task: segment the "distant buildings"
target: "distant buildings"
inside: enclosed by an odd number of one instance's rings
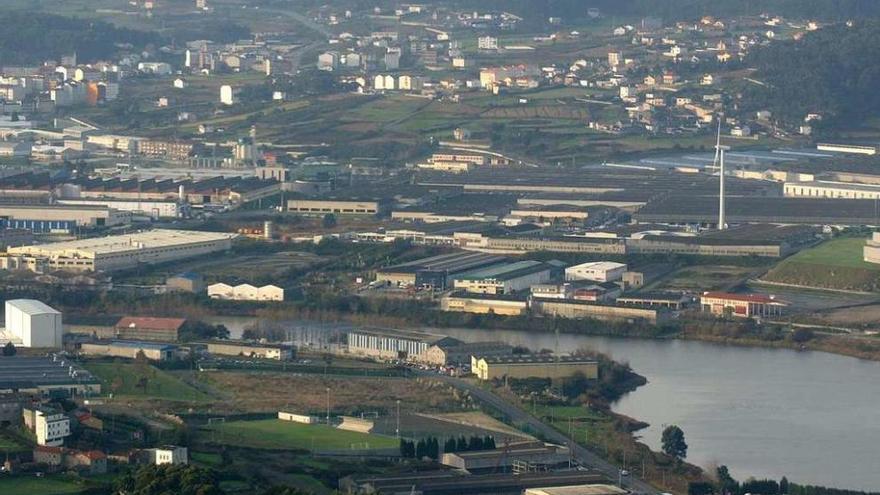
[[[16,392],[34,395],[39,397],[58,396],[68,396],[73,397],[99,394],[101,390],[100,382],[88,372],[66,358],[55,355],[37,357],[16,355],[0,358],[0,394]]]
[[[37,445],[44,446],[62,446],[65,438],[71,434],[70,419],[62,412],[50,408],[40,407],[27,407],[22,410],[24,424],[36,437]]]
[[[292,360],[295,354],[293,347],[281,344],[264,344],[235,341],[215,341],[207,343],[207,350],[209,354],[227,356],[239,356],[251,358],[269,359],[283,361]]]
[[[115,324],[115,331],[117,338],[125,340],[133,340],[137,341],[144,340],[149,341],[172,342],[178,340],[181,329],[187,321],[182,318],[138,317],[123,317]]]
[[[598,362],[593,359],[570,356],[551,356],[517,355],[509,357],[487,357],[473,356],[471,364],[472,373],[480,380],[490,380],[506,378],[524,379],[529,378],[549,378],[553,379],[570,377],[576,373],[581,373],[588,379],[598,379]]]
[[[470,293],[500,295],[508,294],[528,289],[532,285],[544,283],[550,281],[551,267],[541,262],[533,261],[522,261],[483,269],[454,277],[454,288]]]
[[[604,262],[590,262],[565,268],[565,279],[568,281],[574,281],[585,280],[599,282],[610,282],[620,280],[627,269],[627,265],[619,263],[606,261]]]
[[[188,449],[185,447],[170,445],[149,449],[144,451],[147,456],[150,463],[156,465],[185,465],[189,463],[188,454]]]
[[[81,351],[83,355],[118,357],[134,359],[142,352],[146,359],[154,361],[166,361],[174,358],[178,350],[176,345],[152,342],[122,341],[112,341],[108,342],[103,342],[85,343],[81,344]]]
[[[207,295],[213,299],[217,299],[243,301],[284,301],[284,289],[273,285],[269,285],[258,287],[248,284],[240,284],[235,286],[231,286],[223,283],[216,283],[207,287]]]

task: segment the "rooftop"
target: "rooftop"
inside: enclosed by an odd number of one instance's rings
[[[504,356],[497,356],[480,358],[491,364],[535,364],[546,363],[550,364],[557,363],[573,364],[578,363],[588,364],[598,362],[594,359],[589,357],[569,356],[541,355],[524,354],[526,355]]]
[[[65,357],[42,356],[38,357],[24,356],[13,356],[0,359],[0,390],[7,389],[13,389],[34,388],[38,386],[59,385],[71,385],[79,383],[92,384],[100,382],[92,375]]]
[[[709,298],[761,304],[773,304],[786,305],[786,303],[775,298],[776,296],[760,294],[739,294],[719,292],[704,292],[702,295],[703,298]]]
[[[95,342],[92,344],[101,345],[107,345],[109,346],[142,349],[164,351],[175,350],[178,346],[174,344],[164,343],[136,341],[132,341],[114,340],[116,341],[100,342]]]
[[[12,306],[26,314],[31,315],[54,314],[60,315],[62,313],[40,301],[31,299],[15,299],[13,300],[7,300],[5,304]]]
[[[549,270],[550,267],[543,262],[527,260],[495,266],[475,271],[456,277],[457,280],[466,280],[470,281],[483,280],[490,280],[505,281],[532,274],[540,271]]]
[[[187,320],[180,318],[141,317],[122,317],[116,324],[116,328],[138,328],[156,330],[178,330]]]
[[[589,484],[587,485],[561,486],[534,488],[528,489],[527,495],[625,495],[627,491],[613,485],[601,484]]]
[[[68,251],[76,251],[94,254],[118,253],[129,251],[137,251],[150,248],[171,247],[202,242],[213,242],[236,238],[237,234],[196,231],[175,230],[167,229],[156,229],[130,234],[116,235],[37,245],[10,248],[9,252],[15,254],[41,253],[58,254]]]

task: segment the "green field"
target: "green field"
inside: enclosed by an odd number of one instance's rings
[[[0,435],[0,453],[9,453],[27,451],[31,449],[27,446],[23,445],[11,438],[4,436]]]
[[[825,242],[813,248],[799,252],[785,261],[790,262],[865,269],[875,271],[880,271],[880,265],[865,262],[863,258],[863,249],[866,243],[867,238],[840,238]]]
[[[813,248],[802,251],[784,260],[771,270],[762,278],[766,281],[812,287],[843,290],[874,291],[880,290],[880,266],[863,261],[863,250],[866,238],[840,238],[825,242]]]
[[[368,448],[373,449],[395,448],[400,444],[396,438],[341,430],[323,425],[309,425],[271,419],[264,420],[227,422],[215,425],[208,429],[207,435],[219,443],[255,448],[303,450],[335,450],[350,449],[353,445],[358,449]]]
[[[193,388],[167,372],[158,369],[150,365],[141,366],[135,363],[103,362],[86,363],[85,368],[97,376],[103,382],[102,386],[105,393],[112,393],[116,396],[135,398],[145,398],[167,400],[190,401],[204,401],[211,398],[207,395]],[[146,391],[137,385],[141,377],[147,377]]]
[[[10,477],[0,477],[0,492],[4,495],[53,495],[74,494],[82,492],[85,488],[81,483],[60,477],[51,477],[39,478],[32,476]]]

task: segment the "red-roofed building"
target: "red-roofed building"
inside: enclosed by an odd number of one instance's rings
[[[178,339],[181,327],[185,324],[186,320],[181,318],[139,317],[124,317],[115,325],[117,338],[125,340],[146,340],[153,341],[172,342]]]
[[[737,294],[718,292],[705,292],[701,297],[701,304],[702,310],[719,316],[726,315],[748,318],[753,317],[764,317],[781,315],[788,304],[771,296],[760,294]]]
[[[107,472],[107,455],[100,451],[95,450],[89,451],[81,451],[62,447],[40,446],[36,446],[33,451],[33,458],[35,463],[44,464],[51,468],[62,469],[75,469],[86,472],[90,474],[103,474]]]

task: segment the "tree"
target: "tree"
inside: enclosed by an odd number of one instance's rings
[[[328,229],[335,227],[337,224],[337,219],[335,215],[331,213],[327,213],[323,218],[322,223],[323,228]]]
[[[686,458],[688,446],[685,441],[684,432],[677,425],[669,425],[663,430],[661,440],[663,452],[679,461]]]
[[[782,495],[787,495],[790,489],[789,482],[785,476],[783,476],[779,483],[779,493]]]
[[[424,439],[420,439],[416,444],[415,449],[415,457],[418,459],[422,459],[428,456],[428,450],[427,443]]]
[[[455,438],[449,438],[445,441],[443,451],[447,453],[457,452],[457,444]]]
[[[114,493],[126,493],[134,495],[162,495],[174,493],[176,495],[224,495],[224,491],[220,489],[218,477],[214,471],[193,465],[147,465],[116,480]]]
[[[16,347],[11,343],[13,342],[8,342],[2,349],[2,355],[5,356],[12,356],[16,355],[17,351]]]
[[[716,477],[718,481],[719,487],[722,494],[736,494],[739,490],[739,483],[730,475],[729,470],[726,465],[720,465],[716,471]]]
[[[714,493],[714,488],[712,484],[708,482],[700,481],[698,482],[690,482],[688,485],[688,495],[710,495]]]
[[[468,451],[479,451],[484,449],[483,438],[478,436],[472,436],[469,441],[468,446]]]

